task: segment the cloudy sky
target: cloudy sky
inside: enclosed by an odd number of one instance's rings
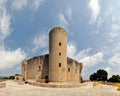
[[[0,0],[0,76],[11,75],[16,73],[20,73],[20,69],[21,69],[20,65],[23,59],[28,58],[42,54],[48,53],[48,36],[49,32],[53,27],[60,26],[66,29],[68,33],[68,56],[78,61],[83,63],[83,69],[82,73],[83,79],[88,79],[90,74],[97,71],[99,69],[104,69],[108,72],[109,76],[116,74],[120,74],[120,10],[119,12],[120,6],[120,0]]]

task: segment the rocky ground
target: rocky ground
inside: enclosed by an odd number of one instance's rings
[[[6,86],[5,88],[1,88],[0,91],[0,96],[120,96],[120,91],[115,90],[117,89],[117,87],[106,85],[99,86],[93,87],[93,84],[90,82],[87,83],[80,87],[74,88],[53,88],[39,87],[26,84],[19,83],[19,84],[13,81],[4,81],[6,82]]]

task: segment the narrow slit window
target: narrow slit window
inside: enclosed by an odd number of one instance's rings
[[[41,66],[39,66],[39,71],[41,71]]]
[[[68,72],[70,72],[70,68],[68,68]]]
[[[61,67],[61,63],[59,63],[59,67]]]
[[[59,52],[59,56],[61,56],[61,52]]]
[[[59,42],[59,46],[61,46],[61,42]]]

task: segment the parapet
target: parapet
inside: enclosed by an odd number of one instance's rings
[[[49,35],[53,34],[57,32],[61,32],[67,36],[67,31],[61,27],[56,27],[52,29],[51,29],[49,34],[51,34]]]

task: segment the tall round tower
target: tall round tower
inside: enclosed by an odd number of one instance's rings
[[[49,81],[52,82],[63,82],[67,81],[67,33],[63,28],[59,27],[56,27],[52,29],[49,34]]]

